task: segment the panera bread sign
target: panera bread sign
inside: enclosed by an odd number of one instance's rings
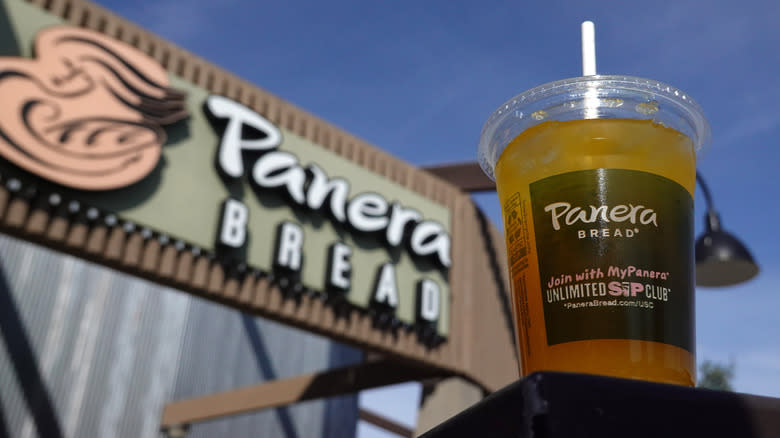
[[[370,307],[384,315],[395,315],[399,306],[408,309],[398,317],[413,325],[430,327],[446,335],[447,327],[439,321],[446,310],[447,273],[451,263],[447,210],[399,187],[324,150],[314,153],[313,145],[287,133],[247,107],[222,96],[210,95],[187,82],[173,88],[167,72],[148,56],[130,46],[93,31],[58,25],[36,33],[33,58],[0,57],[0,156],[24,170],[72,190],[88,202],[111,207],[122,217],[134,217],[147,226],[176,238],[194,239],[212,235],[210,250],[233,265],[259,265],[288,284],[302,285],[360,306]],[[143,204],[161,205],[164,197],[169,204],[188,197],[193,202],[181,202],[180,217],[173,221],[162,207],[157,215],[143,214]],[[191,230],[179,225],[199,218],[217,216],[210,229]],[[203,198],[221,189],[225,194],[206,207]],[[166,128],[178,138],[174,143],[166,142]],[[217,177],[205,175],[204,162]],[[324,154],[321,162],[312,157],[319,153]],[[425,213],[436,210],[435,219]],[[386,254],[378,263],[377,253]]]

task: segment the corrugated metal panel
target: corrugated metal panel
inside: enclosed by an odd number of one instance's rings
[[[361,352],[300,331],[240,313],[234,310],[39,247],[0,235],[0,265],[4,275],[0,289],[2,348],[0,352],[0,428],[0,436],[27,437],[157,437],[163,404],[177,399],[198,396],[260,382],[357,362],[361,359]],[[311,437],[354,437],[357,416],[357,395],[330,400],[321,400],[192,426],[191,437],[238,436]]]

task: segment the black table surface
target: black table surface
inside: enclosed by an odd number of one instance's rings
[[[492,394],[476,404],[424,434],[423,438],[466,437],[519,438],[597,437],[601,438],[664,437],[743,437],[780,438],[780,399],[752,395],[589,375],[545,372],[532,374]]]

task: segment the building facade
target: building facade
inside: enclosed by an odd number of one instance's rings
[[[517,377],[512,328],[502,237],[459,187],[397,158],[85,0],[0,0],[0,249],[3,348],[0,352],[0,431],[9,436],[151,436],[183,427],[193,436],[353,437],[359,414],[357,391],[412,380],[466,382],[469,395],[490,393]]]

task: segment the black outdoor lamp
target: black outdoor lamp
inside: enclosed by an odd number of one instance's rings
[[[735,285],[751,279],[758,274],[759,268],[746,246],[734,236],[721,228],[719,215],[714,208],[710,192],[701,175],[697,172],[696,177],[707,204],[707,212],[705,218],[705,231],[697,240],[695,244],[696,274],[696,284],[700,286],[714,287]]]

